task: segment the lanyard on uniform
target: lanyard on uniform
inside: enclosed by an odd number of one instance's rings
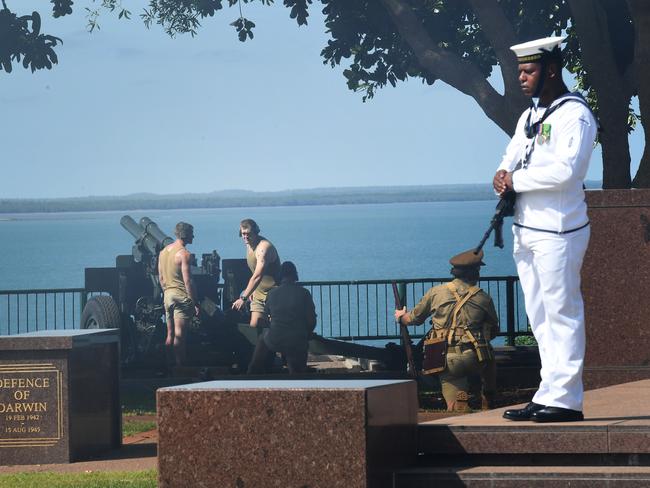
[[[533,150],[535,146],[535,140],[534,133],[539,125],[546,117],[549,111],[548,109],[543,117],[531,125],[531,117],[534,109],[537,114],[537,105],[531,104],[525,125],[524,132],[528,140],[528,144],[525,149],[523,156],[516,165],[513,172],[523,168],[524,170],[528,167]]]
[[[569,93],[556,100],[557,103],[552,104],[538,120],[531,124],[531,119],[534,108],[536,114],[538,106],[533,103],[532,102],[524,128],[524,132],[530,143],[526,148],[524,155],[515,167],[513,171],[520,169],[526,169],[530,163],[530,159],[535,146],[536,139],[535,135],[539,132],[539,128],[548,117],[561,106],[568,101],[574,101],[580,103],[585,106],[591,111],[589,106],[579,94]]]

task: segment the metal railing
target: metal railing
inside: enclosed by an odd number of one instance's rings
[[[0,290],[0,335],[7,335],[44,330],[68,329],[79,328],[81,312],[86,302],[86,294],[84,288],[68,288],[65,289]]]
[[[316,332],[326,337],[355,341],[400,339],[400,332],[393,315],[394,305],[392,281],[406,285],[406,305],[410,309],[418,302],[430,287],[451,281],[451,278],[418,278],[416,279],[349,281],[309,281],[300,283],[312,293],[318,316]],[[479,284],[493,299],[499,319],[501,341],[512,345],[516,336],[529,335],[527,318],[522,294],[517,276],[505,277],[482,277]],[[428,321],[421,325],[410,328],[411,336],[415,338],[422,337],[430,327]]]
[[[403,283],[406,288],[406,304],[409,309],[413,307],[430,287],[450,281],[446,278],[420,278],[416,279],[347,281],[309,281],[300,283],[312,293],[318,317],[316,332],[325,337],[353,341],[379,341],[396,340],[400,338],[400,331],[393,318],[394,304],[392,282]],[[0,290],[0,336],[42,330],[79,328],[81,313],[89,294],[82,288],[65,289],[17,290]],[[500,277],[482,277],[479,284],[493,299],[499,317],[501,341],[513,345],[515,337],[529,334],[523,299],[517,276]],[[422,337],[430,326],[428,322],[410,329],[413,338]]]

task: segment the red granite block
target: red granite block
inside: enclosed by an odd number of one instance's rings
[[[646,454],[650,453],[650,414],[645,416],[629,417],[611,425],[609,428],[609,451],[613,453],[636,454]]]
[[[607,425],[575,426],[551,424],[538,424],[518,425],[511,422],[500,425],[472,426],[452,426],[432,423],[420,424],[418,431],[418,452],[425,454],[455,454],[459,453],[476,454],[509,454],[532,453],[540,454],[547,453],[596,453],[607,452],[608,448]]]
[[[582,272],[582,285],[585,304],[587,343],[585,363],[586,370],[585,383],[587,388],[593,388],[650,377],[650,329],[647,325],[650,309],[647,291],[650,287],[650,190],[602,190],[587,192],[588,211],[591,224],[591,237]]]
[[[619,488],[646,487],[650,481],[650,469],[646,467],[632,466],[573,466],[481,466],[479,467],[437,467],[403,470],[396,474],[396,488],[464,487],[481,488],[567,488],[603,488],[614,487]]]
[[[364,488],[370,486],[390,486],[390,470],[415,459],[415,428],[417,420],[417,399],[415,381],[289,380],[285,381],[219,381],[160,389],[157,393],[159,440],[158,448],[159,470],[159,487],[195,486],[252,487],[319,487]]]

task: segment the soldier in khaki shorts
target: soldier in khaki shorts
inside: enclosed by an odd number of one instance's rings
[[[468,376],[479,375],[482,380],[483,408],[489,408],[489,402],[496,389],[496,380],[494,354],[490,341],[498,331],[498,320],[494,304],[490,296],[477,286],[483,255],[482,249],[477,255],[471,250],[450,258],[451,273],[455,277],[451,282],[436,286],[428,290],[418,304],[408,313],[405,308],[395,311],[395,319],[403,326],[422,324],[430,315],[433,328],[428,332],[427,337],[443,338],[447,342],[446,367],[440,374],[442,390],[449,411],[466,411],[468,396]]]
[[[158,261],[159,280],[164,292],[164,306],[167,324],[167,331],[166,346],[173,346],[174,353],[177,365],[181,365],[185,358],[185,343],[184,330],[193,316],[200,314],[193,288],[190,270],[190,254],[185,245],[193,243],[193,226],[184,222],[179,222],[175,228],[176,241],[165,247],[160,253]]]
[[[264,316],[264,309],[268,292],[277,285],[280,268],[280,258],[276,249],[271,242],[259,234],[260,230],[256,222],[251,219],[243,219],[240,224],[239,234],[242,238],[247,250],[246,257],[248,266],[252,273],[251,277],[246,287],[241,293],[239,298],[233,302],[232,308],[238,310],[242,308],[247,300],[250,300],[251,317],[250,322],[251,327],[265,326],[267,322]]]

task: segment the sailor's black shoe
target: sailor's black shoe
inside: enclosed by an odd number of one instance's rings
[[[533,413],[531,417],[531,420],[542,423],[547,422],[569,422],[584,421],[583,412],[564,408],[548,406]]]
[[[544,405],[538,404],[531,401],[527,406],[521,409],[514,409],[506,410],[503,415],[503,418],[510,420],[519,421],[531,420],[531,418],[535,412],[539,411],[546,408]]]

